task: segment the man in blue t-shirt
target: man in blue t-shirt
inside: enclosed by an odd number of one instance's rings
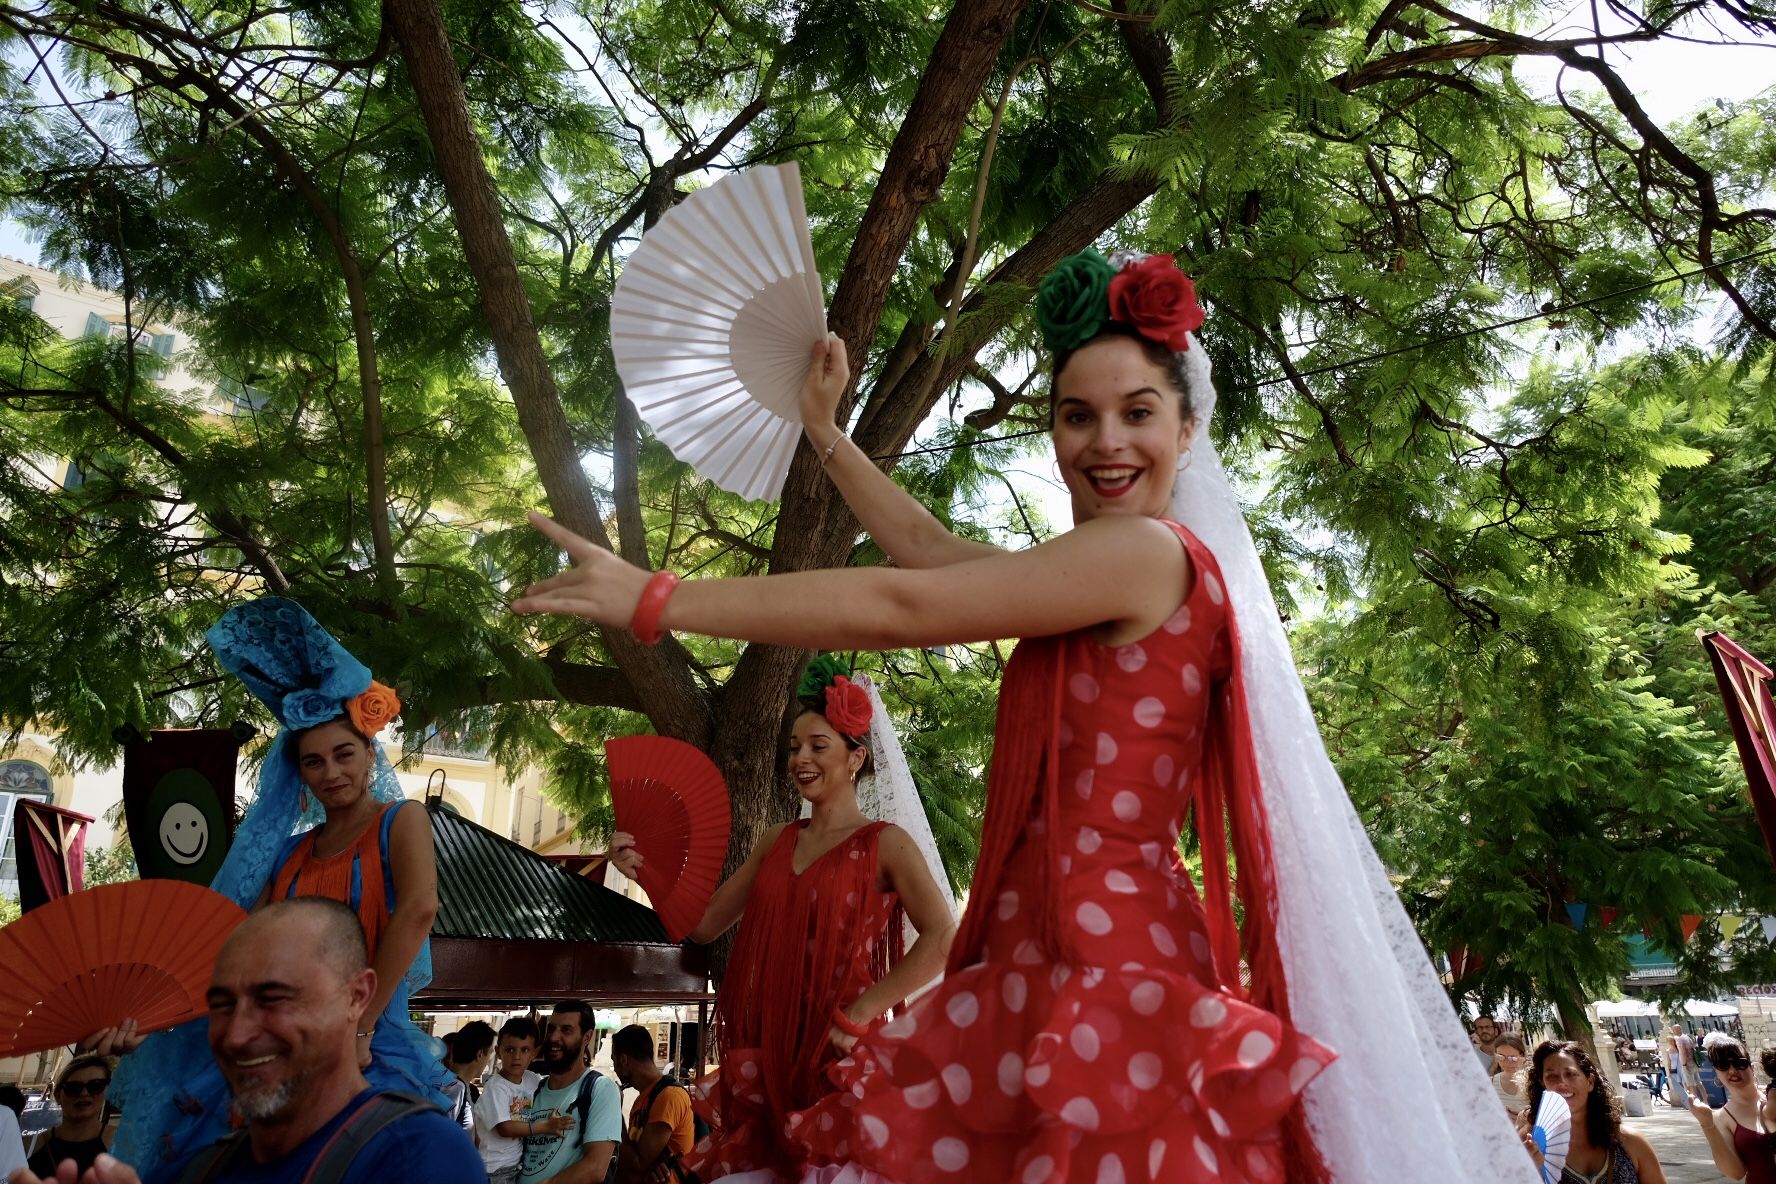
[[[585,1068],[596,1035],[595,1012],[589,1004],[578,1000],[558,1004],[547,1020],[541,1061],[548,1074],[536,1091],[531,1108],[522,1116],[531,1127],[524,1135],[519,1184],[605,1184],[622,1131],[620,1090],[615,1081]]]
[[[246,1139],[227,1145],[228,1153],[207,1176],[209,1184],[297,1184],[336,1134],[378,1097],[357,1066],[358,1034],[376,986],[358,916],[346,906],[324,898],[306,897],[273,903],[251,914],[226,942],[217,958],[208,995],[210,1048],[246,1124]],[[464,1130],[439,1110],[423,1106],[392,1121],[371,1136],[336,1178],[342,1184],[386,1184],[390,1181],[423,1180],[430,1184],[485,1184],[480,1157]],[[179,1163],[150,1172],[146,1184],[178,1184],[217,1153],[212,1146]],[[134,1171],[105,1154],[95,1163],[91,1178],[101,1184],[140,1184]],[[26,1173],[13,1184],[43,1184]]]

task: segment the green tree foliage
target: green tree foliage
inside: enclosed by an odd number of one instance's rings
[[[132,848],[126,835],[118,835],[111,846],[90,849],[85,852],[84,873],[84,885],[88,887],[131,881],[139,879]]]
[[[1552,1006],[1569,1028],[1582,1027],[1582,1003],[1610,993],[1642,933],[1676,955],[1680,975],[1668,994],[1687,998],[1770,977],[1776,958],[1755,923],[1721,944],[1719,917],[1776,911],[1776,885],[1697,630],[1721,628],[1757,653],[1776,651],[1776,598],[1758,577],[1770,560],[1770,493],[1754,479],[1776,462],[1776,436],[1754,424],[1755,402],[1727,364],[1637,357],[1583,375],[1540,372],[1499,414],[1516,432],[1547,431],[1552,414],[1614,456],[1619,476],[1605,488],[1541,490],[1534,467],[1521,474],[1527,500],[1593,515],[1583,532],[1628,533],[1659,559],[1649,570],[1614,573],[1607,581],[1571,580],[1542,593],[1535,578],[1465,591],[1501,614],[1490,628],[1431,629],[1416,585],[1378,586],[1302,629],[1297,638],[1334,757],[1415,918],[1435,950],[1462,948],[1484,962],[1452,986],[1488,1007],[1501,1001],[1533,1011]],[[1499,565],[1573,564],[1591,544],[1535,528]],[[1705,920],[1686,945],[1680,921],[1686,913]],[[1580,929],[1567,905],[1586,904]]]
[[[846,405],[859,444],[886,459],[922,440],[1041,426],[1029,294],[1053,261],[1101,238],[1178,252],[1210,307],[1206,344],[1225,390],[1217,432],[1271,481],[1262,529],[1279,573],[1390,604],[1434,645],[1464,655],[1457,683],[1556,688],[1591,671],[1595,598],[1652,595],[1674,534],[1655,528],[1652,484],[1682,449],[1647,423],[1673,389],[1660,369],[1537,379],[1496,423],[1486,393],[1556,339],[1574,356],[1627,330],[1679,327],[1703,290],[1724,298],[1724,335],[1743,380],[1775,339],[1768,263],[1727,261],[1763,246],[1771,155],[1767,99],[1659,127],[1610,64],[1623,45],[1766,29],[1760,10],[1722,4],[1618,6],[1619,29],[1572,38],[1540,33],[1563,8],[1530,2],[1484,20],[1429,1],[1347,0],[1304,7],[978,0],[958,5],[589,0],[566,4],[348,3],[263,8],[233,0],[0,0],[0,210],[36,229],[54,265],[122,293],[132,326],[176,322],[192,339],[202,390],[169,390],[143,342],[54,339],[31,317],[0,306],[0,449],[24,462],[0,474],[0,718],[58,730],[74,757],[109,755],[111,729],[231,719],[253,710],[204,653],[200,632],[229,602],[261,589],[296,594],[404,696],[410,742],[442,725],[549,768],[558,798],[596,817],[599,737],[649,726],[707,747],[726,771],[739,807],[734,854],[795,806],[777,757],[789,693],[806,654],[689,639],[645,650],[621,632],[509,617],[503,602],[558,561],[521,522],[537,503],[638,562],[714,577],[878,561],[803,448],[777,507],[742,504],[697,479],[641,432],[615,380],[608,349],[608,295],[634,238],[690,190],[752,162],[799,161],[833,325],[860,366]],[[940,671],[915,654],[881,659],[956,879],[965,879],[999,654],[982,646]],[[959,528],[1015,541],[1048,529],[987,498],[1003,453],[888,466]],[[1512,73],[1518,58],[1558,59],[1575,85],[1539,100]],[[1499,316],[1576,303],[1521,339],[1473,332]],[[77,460],[84,482],[59,486],[57,457]],[[1693,284],[1653,282],[1700,266]]]

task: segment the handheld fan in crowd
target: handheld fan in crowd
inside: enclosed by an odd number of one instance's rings
[[[59,898],[0,929],[0,1058],[21,1056],[74,1042],[133,1018],[143,1033],[165,1028],[203,1014],[214,961],[224,941],[247,914],[238,905],[210,889],[179,880],[159,879],[100,886]]]
[[[635,850],[644,858],[635,873],[673,941],[682,941],[701,919],[715,888],[719,884],[729,842],[731,819],[729,793],[720,772],[707,756],[690,744],[659,736],[634,736],[609,740],[605,747],[616,828],[633,835]]]
[[[1541,1171],[1545,1184],[1559,1184],[1568,1153],[1572,1117],[1570,1105],[1564,1097],[1549,1091],[1544,1093],[1536,1113],[1531,1135],[1543,1157]]]
[[[812,349],[826,334],[822,288],[814,260],[797,164],[745,169],[687,197],[648,231],[624,267],[613,294],[611,336],[617,370],[640,417],[676,457],[719,486],[748,499],[777,498],[800,432],[798,401]]]

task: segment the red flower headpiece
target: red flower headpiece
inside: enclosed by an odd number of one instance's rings
[[[1112,321],[1130,326],[1141,336],[1175,353],[1189,349],[1189,334],[1205,323],[1192,281],[1176,268],[1172,254],[1146,256],[1134,251],[1117,251],[1108,259],[1091,247],[1063,259],[1038,287],[1037,315],[1045,346],[1056,354],[1077,349],[1098,335]]]
[[[872,703],[865,688],[840,675],[835,677],[824,693],[822,714],[843,735],[856,739],[868,734],[873,713]]]
[[[1188,335],[1204,323],[1204,313],[1197,300],[1192,280],[1176,268],[1172,254],[1148,256],[1145,260],[1124,266],[1109,282],[1108,299],[1111,319],[1131,325],[1143,336],[1160,344],[1175,353],[1189,349]]]

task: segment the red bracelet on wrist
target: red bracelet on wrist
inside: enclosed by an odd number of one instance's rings
[[[851,1019],[842,1008],[835,1006],[833,1013],[832,1024],[842,1032],[855,1038],[862,1038],[868,1035],[870,1030],[868,1025],[859,1023]]]
[[[636,638],[644,644],[651,645],[658,643],[663,635],[659,624],[665,605],[680,581],[679,575],[670,571],[662,570],[653,574],[646,585],[632,617],[629,628]]]

